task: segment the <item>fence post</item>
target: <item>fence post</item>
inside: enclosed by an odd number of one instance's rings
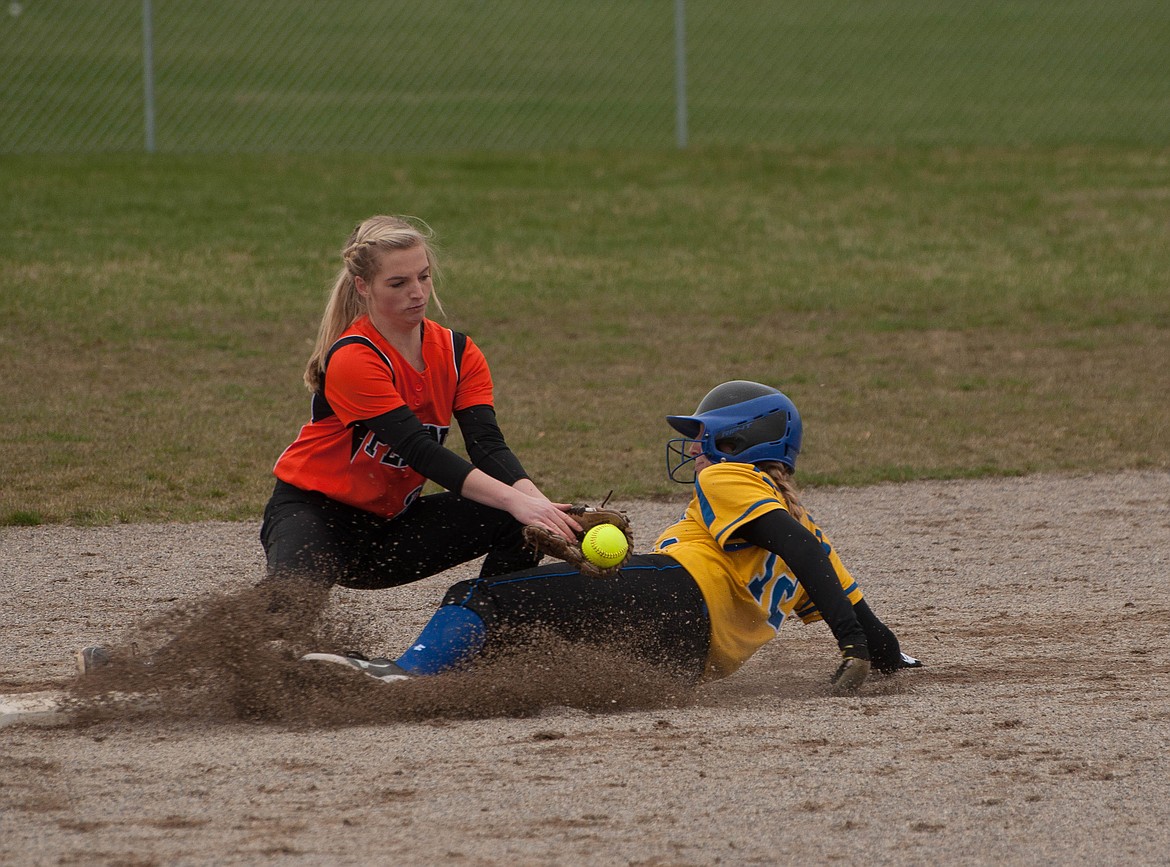
[[[147,153],[155,153],[155,118],[153,64],[153,43],[152,10],[151,0],[143,0],[142,14],[143,40],[144,109],[145,141],[145,148]]]
[[[676,145],[679,150],[687,148],[688,131],[687,126],[687,91],[686,68],[685,7],[685,0],[675,0],[675,35],[676,85]]]

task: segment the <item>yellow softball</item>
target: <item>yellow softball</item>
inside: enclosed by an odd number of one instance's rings
[[[585,557],[596,566],[606,568],[619,564],[626,556],[629,546],[625,534],[614,524],[607,523],[597,525],[588,530],[582,542],[582,550]]]

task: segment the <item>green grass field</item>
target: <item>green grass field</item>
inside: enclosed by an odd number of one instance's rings
[[[392,157],[9,157],[0,162],[0,401],[0,523],[259,519],[274,460],[308,416],[300,377],[342,241],[355,222],[373,212],[407,212],[426,218],[440,234],[448,324],[470,333],[489,354],[505,433],[527,466],[553,496],[599,500],[613,487],[616,500],[682,491],[663,474],[664,414],[691,409],[708,387],[728,378],[757,378],[787,390],[807,418],[801,477],[813,484],[1170,466],[1170,150],[1097,146],[1059,149],[769,149]]]
[[[119,0],[43,0],[0,18],[0,423],[0,524],[257,518],[271,485],[270,467],[309,413],[300,378],[345,235],[372,212],[407,212],[429,220],[441,237],[448,324],[470,333],[486,350],[497,381],[497,403],[509,441],[552,496],[585,499],[655,496],[678,490],[663,475],[664,414],[691,409],[709,387],[728,378],[758,378],[786,389],[806,415],[805,482],[857,484],[916,478],[1170,466],[1170,63],[1170,6],[1154,1],[1024,3],[871,1],[686,4],[691,150],[675,152],[672,4],[514,0],[375,5],[356,18],[333,0],[214,0],[195,9],[155,2],[159,155],[142,157],[140,5]]]
[[[334,0],[206,0],[198,5],[157,0],[153,20],[157,145],[160,152],[432,152],[437,149],[669,148],[675,143],[675,4],[653,0],[435,0],[356,4]],[[690,142],[705,148],[773,142],[787,147],[1068,145],[1090,143],[1161,146],[1170,141],[1170,5],[1161,0],[1053,0],[1049,2],[852,0],[812,3],[801,0],[693,2],[686,3],[686,56]],[[130,0],[35,0],[18,15],[0,15],[0,153],[93,151],[136,152],[144,148],[141,3]]]

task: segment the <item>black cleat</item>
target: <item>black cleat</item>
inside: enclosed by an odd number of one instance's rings
[[[83,676],[94,673],[98,669],[109,666],[111,662],[111,657],[107,648],[100,646],[88,646],[78,650],[75,654],[76,665],[78,674]]]

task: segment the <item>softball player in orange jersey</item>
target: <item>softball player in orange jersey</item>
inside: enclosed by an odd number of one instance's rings
[[[276,486],[265,513],[261,533],[270,579],[293,577],[357,588],[386,588],[419,579],[486,554],[481,574],[489,576],[534,566],[539,556],[524,546],[521,528],[534,523],[569,537],[579,527],[563,505],[551,502],[536,486],[505,442],[493,410],[493,382],[484,356],[472,340],[426,317],[433,293],[434,256],[425,229],[402,217],[375,216],[358,225],[343,248],[344,265],[337,276],[304,377],[312,396],[312,418],[275,464]],[[444,446],[453,418],[460,427],[470,462]],[[421,497],[427,479],[447,490]]]

